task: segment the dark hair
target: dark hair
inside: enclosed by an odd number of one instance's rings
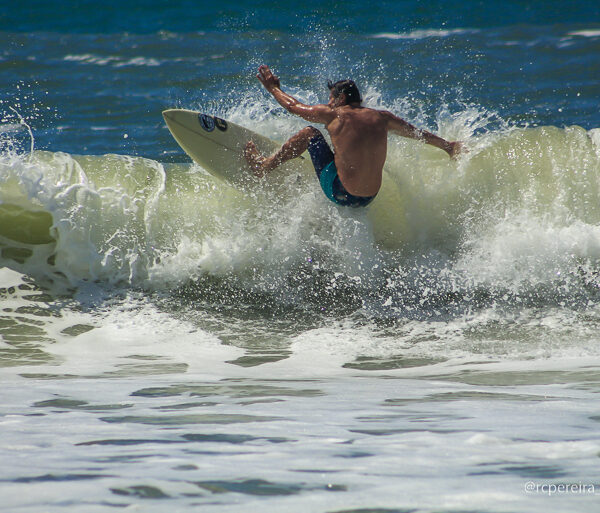
[[[346,94],[346,99],[348,104],[358,102],[358,103],[362,102],[359,91],[354,81],[350,80],[341,80],[334,83],[328,80],[327,86],[330,90],[334,98],[337,98],[342,93]]]

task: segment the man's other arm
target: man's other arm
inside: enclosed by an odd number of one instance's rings
[[[388,129],[404,137],[423,141],[426,143],[441,149],[448,153],[450,157],[455,158],[460,152],[462,148],[462,143],[458,142],[450,142],[430,132],[418,128],[399,117],[388,111],[381,112],[386,117]]]

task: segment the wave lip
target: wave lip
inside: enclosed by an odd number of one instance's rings
[[[70,287],[88,281],[111,283],[125,282],[133,285],[146,277],[149,260],[153,257],[155,211],[158,200],[164,188],[165,175],[160,163],[139,157],[108,155],[98,157],[46,152],[38,150],[27,156],[12,156],[5,153],[0,160],[0,264],[36,278],[41,282]]]

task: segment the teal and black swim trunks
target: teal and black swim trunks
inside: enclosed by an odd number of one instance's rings
[[[343,206],[360,207],[368,205],[376,196],[365,197],[355,196],[346,191],[338,176],[333,153],[323,135],[317,130],[318,134],[312,137],[307,148],[309,153],[322,189],[326,196],[335,203]]]

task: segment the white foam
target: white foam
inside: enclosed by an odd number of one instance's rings
[[[415,39],[438,38],[444,38],[453,35],[479,32],[475,29],[458,28],[456,29],[419,29],[404,33],[381,33],[375,34],[370,37],[384,39]]]
[[[8,268],[0,268],[0,287],[5,288],[16,287],[23,283],[22,274]]]
[[[63,57],[64,61],[79,62],[83,64],[87,64],[101,66],[105,66],[109,65],[117,68],[131,66],[158,67],[164,62],[155,58],[141,56],[129,57],[113,55],[105,56],[86,53],[88,54],[69,54]]]
[[[0,133],[4,133],[15,132],[23,129],[24,128],[22,124],[20,123],[2,123],[4,124],[0,124]]]
[[[134,57],[117,63],[113,66],[118,67],[135,66],[139,66],[154,67],[159,66],[163,63],[159,60],[154,58],[149,58],[140,56]]]
[[[594,29],[586,29],[588,30],[583,30],[573,31],[568,33],[569,36],[573,36],[586,37],[591,38],[600,37],[600,30]]]

